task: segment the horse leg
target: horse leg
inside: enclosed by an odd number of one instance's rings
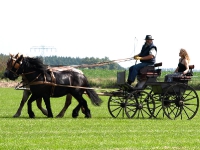
[[[82,105],[81,107],[81,110],[84,115],[85,113],[85,109]]]
[[[42,108],[42,98],[43,97],[39,98],[36,100],[37,106],[45,116],[48,116],[48,113],[46,109]]]
[[[71,103],[72,97],[72,95],[71,94],[67,94],[65,104],[63,108],[60,112],[56,117],[58,118],[62,118],[64,115],[67,109]],[[85,109],[79,105],[78,104],[77,108],[74,109],[72,115],[73,118],[76,118],[78,115],[78,113],[81,107],[81,109],[83,114],[85,114]]]
[[[72,95],[71,94],[67,94],[65,104],[63,108],[60,112],[56,117],[58,118],[62,118],[64,115],[67,109],[71,103],[72,97]]]
[[[86,108],[84,110],[85,118],[91,118],[91,115],[89,107],[88,109],[87,101],[85,100],[83,100],[82,104],[83,108]]]
[[[81,106],[80,102],[73,110],[72,115],[73,118],[77,118],[78,116],[79,111],[81,107]]]
[[[28,99],[29,95],[30,97],[31,92],[27,90],[24,90],[23,92],[23,96],[21,101],[20,104],[20,105],[17,111],[13,117],[19,117],[21,115],[21,111],[22,111],[24,105]]]
[[[28,113],[30,118],[35,118],[35,115],[33,111],[32,110],[32,103],[35,99],[36,101],[36,97],[32,94],[28,101],[27,106],[28,104]]]
[[[79,103],[75,109],[73,111],[74,116],[78,117],[76,116],[78,116],[78,112],[82,106],[84,108],[85,109],[81,111],[84,111],[85,117],[86,118],[91,118],[90,108],[89,110],[87,103],[87,102],[82,96],[82,94],[77,94],[73,96],[77,99],[77,100]],[[72,116],[73,118],[73,115]]]
[[[48,118],[53,118],[52,109],[51,111],[50,97],[48,96],[43,96],[43,97],[46,107],[48,114]]]

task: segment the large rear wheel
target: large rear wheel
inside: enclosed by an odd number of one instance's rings
[[[162,105],[164,113],[169,119],[192,119],[196,114],[198,110],[199,106],[199,99],[198,95],[194,89],[188,85],[186,84],[181,83],[177,83],[169,87],[165,93],[162,99]]]

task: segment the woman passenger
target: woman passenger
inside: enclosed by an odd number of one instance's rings
[[[175,77],[185,75],[187,74],[189,70],[189,66],[190,58],[186,50],[182,48],[183,49],[180,49],[179,55],[180,57],[178,65],[176,69],[173,74],[169,74],[165,76],[165,82],[171,82],[173,81],[173,77]]]

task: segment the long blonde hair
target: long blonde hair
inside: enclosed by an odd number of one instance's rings
[[[186,50],[182,48],[181,47],[180,52],[181,52],[183,57],[189,61],[187,62],[190,62],[190,58]]]

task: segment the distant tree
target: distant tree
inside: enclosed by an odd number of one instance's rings
[[[8,55],[0,54],[0,77],[4,76],[3,75],[4,70],[5,71],[7,64],[7,60],[8,62],[9,56]]]

